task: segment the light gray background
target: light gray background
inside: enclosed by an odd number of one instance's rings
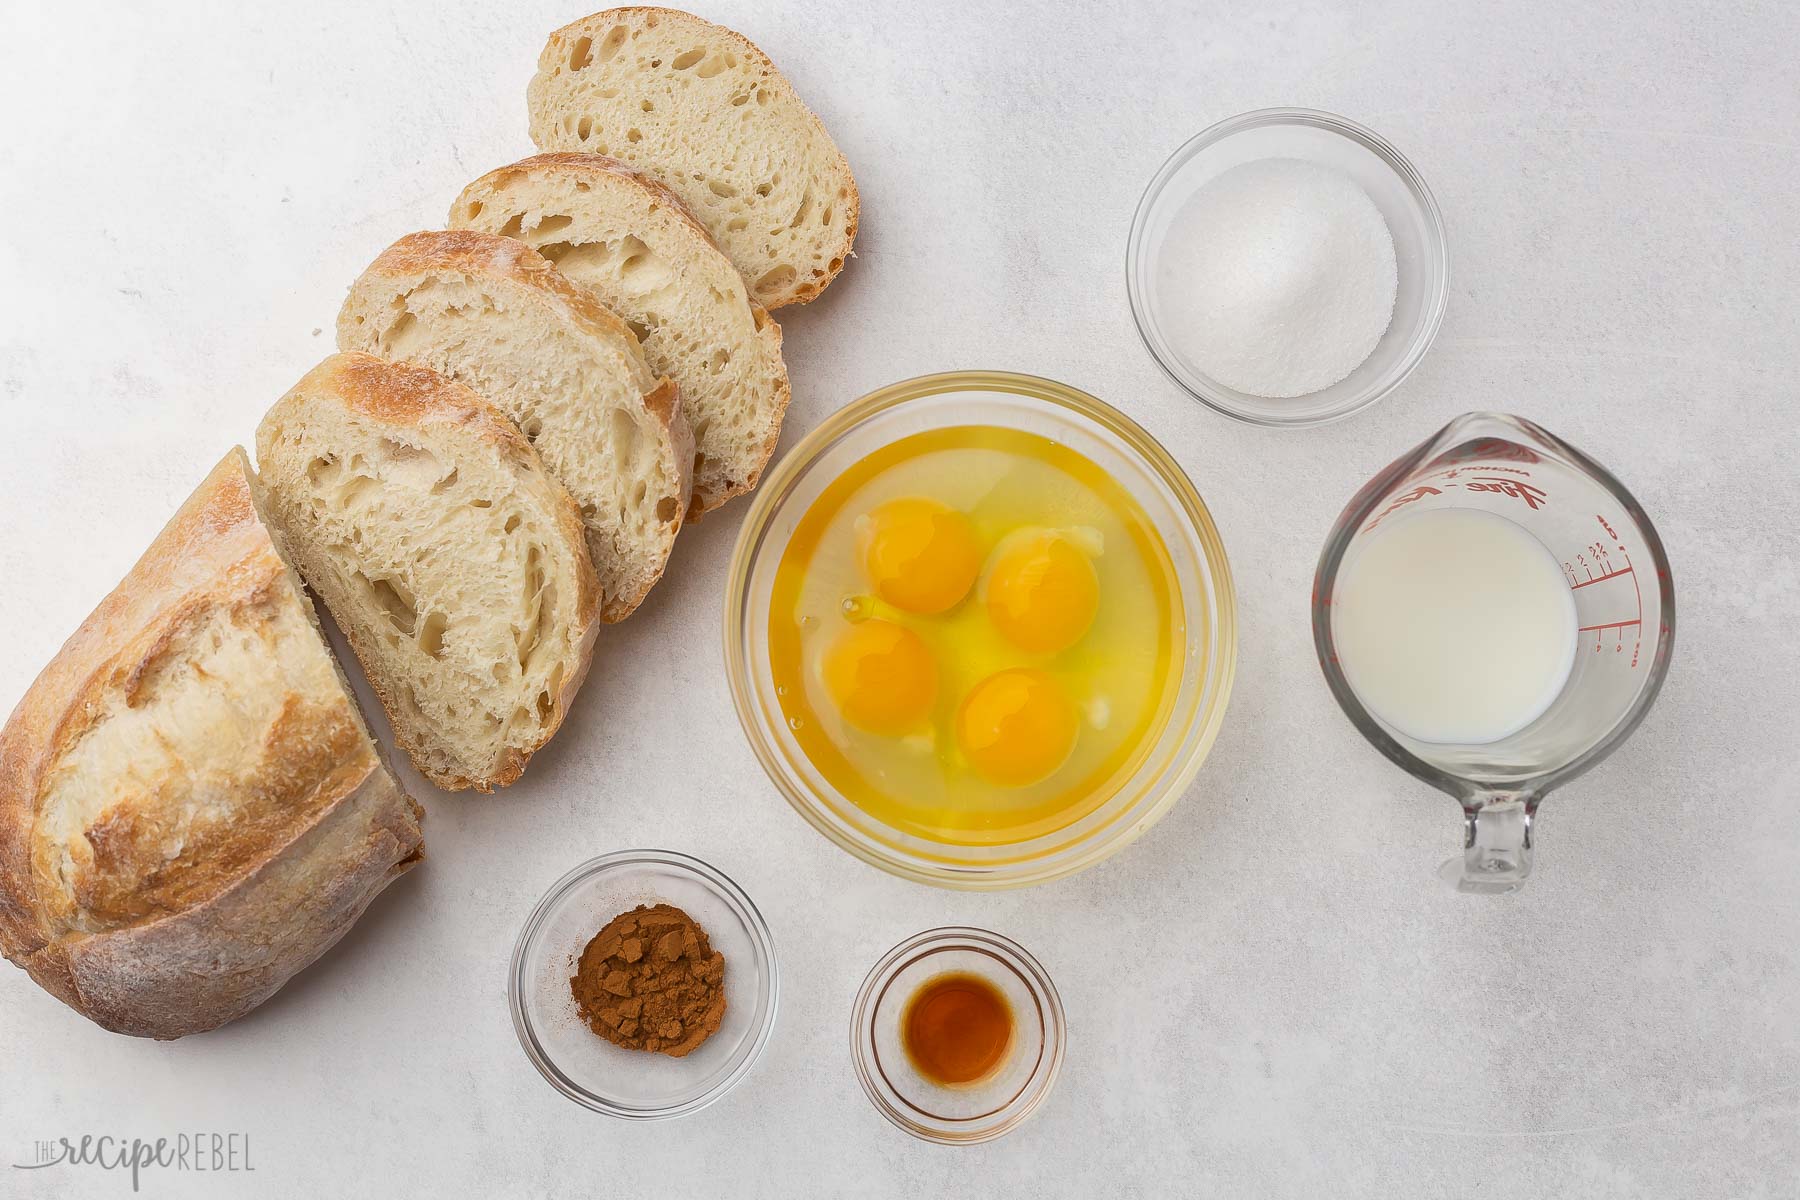
[[[234,1129],[251,1135],[255,1176],[147,1177],[143,1194],[488,1195],[1100,1194],[1793,1197],[1800,1191],[1800,678],[1796,379],[1800,374],[1800,100],[1794,6],[1607,3],[1335,7],[1260,3],[1023,8],[973,0],[887,5],[880,19],[810,3],[708,0],[705,14],[745,31],[783,67],[850,156],[864,197],[857,258],[819,303],[781,315],[795,391],[784,447],[854,396],[903,377],[950,368],[1001,367],[1061,378],[1121,406],[1166,443],[1206,496],[1232,555],[1243,627],[1237,687],[1221,737],[1191,792],[1144,841],[1082,877],[1019,894],[959,896],[889,879],[826,844],[767,786],[738,729],[722,678],[718,611],[741,504],[682,535],[669,578],[632,622],[609,632],[573,720],[517,787],[491,800],[421,790],[430,862],[394,887],[343,943],[260,1011],[226,1029],[166,1046],[102,1033],[7,968],[0,970],[0,1193],[124,1195],[128,1181],[87,1171],[11,1172],[38,1137]],[[0,509],[0,704],[8,705],[221,453],[321,355],[346,284],[394,236],[438,223],[463,182],[528,151],[522,94],[544,36],[581,4],[334,2],[286,5],[6,4],[0,47],[0,307]],[[1392,768],[1354,733],[1321,684],[1306,624],[1310,571],[1329,522],[1365,477],[1455,414],[1480,407],[1528,414],[1613,467],[1657,521],[1674,563],[1681,631],[1668,688],[1634,739],[1544,806],[1537,877],[1516,898],[1463,898],[1432,875],[1459,836],[1453,804]],[[1454,292],[1438,344],[1412,379],[1377,409],[1323,430],[1274,433],[1230,423],[1177,394],[1139,346],[1123,296],[1123,242],[1143,181],[1186,136],[1227,115],[1276,103],[1325,107],[1373,125],[1409,154],[1436,191],[1450,229]],[[579,1110],[544,1085],[520,1053],[506,1015],[503,967],[520,923],[545,886],[582,858],[645,843],[690,851],[738,878],[772,923],[784,970],[783,1012],[765,1058],[725,1101],[684,1121],[633,1127]],[[1064,1077],[1031,1124],[982,1149],[935,1149],[888,1127],[861,1096],[847,1058],[846,1018],[861,975],[897,939],[942,922],[985,924],[1025,943],[1057,979],[1071,1024]]]

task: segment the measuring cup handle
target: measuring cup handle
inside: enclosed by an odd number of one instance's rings
[[[1491,894],[1517,891],[1531,872],[1532,826],[1537,797],[1513,793],[1490,793],[1464,801],[1465,833],[1463,854],[1446,862],[1439,874],[1462,892]]]

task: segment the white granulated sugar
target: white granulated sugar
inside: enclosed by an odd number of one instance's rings
[[[1290,398],[1316,392],[1345,378],[1371,354],[1390,323],[1398,284],[1393,239],[1379,210],[1355,180],[1331,168],[1300,160],[1276,158],[1247,163],[1224,172],[1202,186],[1174,217],[1161,253],[1158,286],[1166,315],[1165,330],[1179,351],[1206,376],[1237,391],[1268,398]]]

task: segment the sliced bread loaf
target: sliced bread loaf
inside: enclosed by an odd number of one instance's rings
[[[768,308],[810,300],[827,286],[850,255],[859,217],[859,197],[849,166],[825,129],[763,52],[741,35],[685,12],[652,6],[604,10],[552,33],[528,89],[531,136],[541,151],[590,151],[619,158],[665,184],[685,201],[750,284],[752,296]]]
[[[579,506],[603,595],[602,620],[619,621],[635,609],[661,575],[688,505],[694,442],[671,380],[652,375],[633,332],[587,289],[568,280],[538,253],[517,240],[474,231],[412,233],[384,251],[353,286],[338,319],[338,348],[429,367],[472,388],[512,418]]]
[[[511,782],[559,726],[586,672],[597,626],[599,593],[576,506],[513,423],[469,388],[423,367],[390,363],[366,354],[345,352],[324,360],[269,411],[258,429],[258,456],[270,509],[286,550],[340,625],[390,716],[397,742],[433,784],[486,791]]]
[[[202,483],[114,591],[101,602],[32,685],[0,735],[0,949],[48,991],[110,1031],[166,1039],[211,1029],[256,1007],[340,938],[379,892],[421,858],[420,811],[390,774],[318,629],[306,594],[270,539],[246,455],[235,449]]]
[[[627,321],[640,340],[651,371],[674,379],[695,443],[690,519],[752,489],[774,450],[789,397],[788,375],[780,354],[781,332],[762,307],[749,300],[742,279],[673,193],[612,159],[590,154],[546,154],[493,171],[467,186],[451,210],[449,225],[513,237],[533,247]]]

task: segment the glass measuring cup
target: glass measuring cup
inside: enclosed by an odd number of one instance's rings
[[[1509,892],[1521,887],[1531,868],[1532,821],[1546,793],[1599,762],[1633,731],[1652,704],[1667,671],[1673,640],[1675,609],[1670,568],[1657,532],[1633,497],[1599,464],[1534,424],[1509,414],[1471,413],[1459,417],[1378,474],[1356,494],[1334,525],[1318,563],[1313,589],[1311,622],[1321,667],[1335,698],[1358,730],[1395,764],[1458,800],[1464,811],[1464,853],[1444,864],[1441,875],[1464,892]],[[1561,565],[1574,601],[1579,630],[1573,664],[1559,694],[1537,718],[1507,737],[1480,744],[1424,742],[1381,720],[1359,700],[1341,667],[1332,622],[1336,579],[1348,556],[1383,522],[1401,513],[1468,508],[1487,510],[1519,525],[1544,545]]]

